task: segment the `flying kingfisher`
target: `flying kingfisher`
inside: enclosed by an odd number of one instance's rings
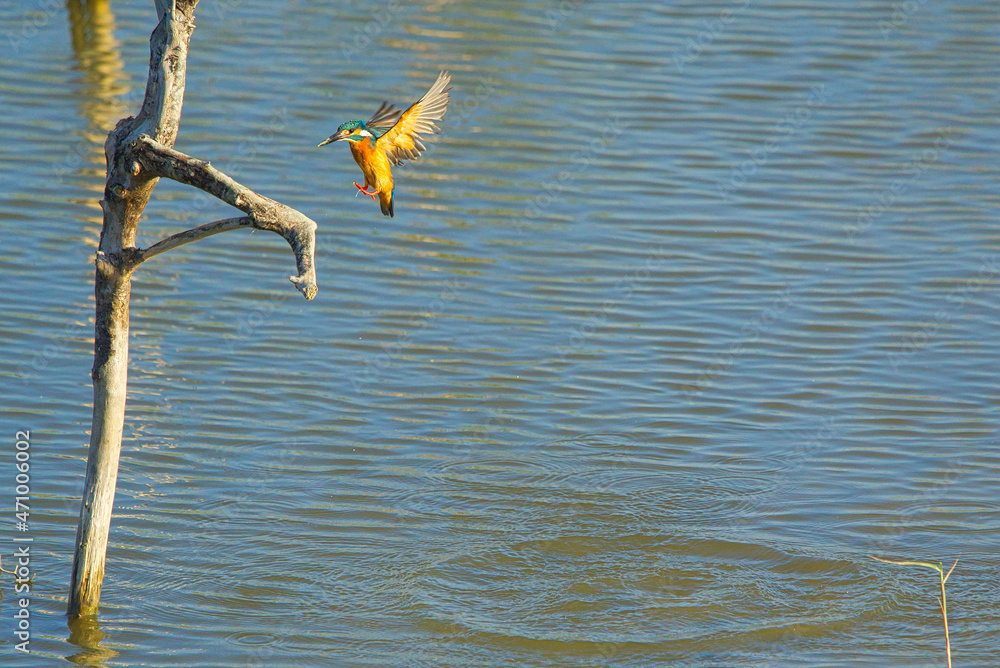
[[[415,159],[426,149],[420,134],[439,133],[439,128],[432,122],[442,120],[450,99],[450,75],[443,70],[428,92],[402,113],[393,106],[384,101],[367,123],[360,120],[353,120],[341,124],[335,133],[317,146],[321,146],[346,139],[350,144],[351,153],[364,174],[365,180],[364,186],[354,183],[360,192],[372,197],[373,202],[378,195],[382,213],[390,217],[394,216],[392,165],[402,165],[402,159]]]

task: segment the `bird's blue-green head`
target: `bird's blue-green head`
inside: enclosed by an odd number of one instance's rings
[[[345,140],[353,143],[369,139],[373,142],[378,138],[379,134],[371,129],[361,120],[353,120],[344,123],[339,126],[336,133],[328,138],[317,146],[321,146],[338,141]]]

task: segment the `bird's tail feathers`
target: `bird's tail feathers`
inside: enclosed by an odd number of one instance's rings
[[[393,196],[393,191],[389,191],[388,193],[380,193],[379,199],[382,213],[387,216],[394,217]]]

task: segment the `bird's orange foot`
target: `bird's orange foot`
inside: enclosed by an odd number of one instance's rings
[[[380,190],[375,190],[371,192],[367,191],[367,183],[364,187],[355,182],[354,181],[354,185],[358,188],[359,193],[363,193],[371,197],[373,201],[376,199],[376,195],[380,194]]]

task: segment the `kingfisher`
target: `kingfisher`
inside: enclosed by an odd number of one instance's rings
[[[392,165],[401,166],[403,159],[415,159],[426,149],[420,134],[437,134],[440,130],[433,122],[442,120],[450,99],[450,76],[447,71],[442,71],[435,82],[423,96],[403,112],[384,101],[368,122],[357,120],[348,121],[340,125],[335,133],[318,145],[319,147],[342,140],[348,141],[352,155],[365,176],[364,186],[354,183],[360,193],[370,196],[373,201],[378,197],[382,213],[387,216],[394,217]]]

